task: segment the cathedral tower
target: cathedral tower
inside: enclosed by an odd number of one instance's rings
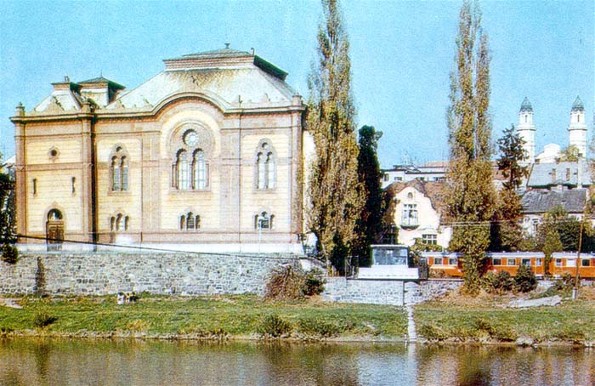
[[[580,98],[578,95],[572,106],[570,114],[570,123],[568,128],[569,136],[569,145],[577,148],[581,157],[585,158],[587,154],[587,127],[585,119],[585,115],[584,106]]]
[[[533,107],[526,96],[521,105],[519,113],[519,122],[517,127],[517,131],[522,139],[525,141],[524,148],[527,155],[526,163],[534,163],[535,159],[535,126],[533,123]]]

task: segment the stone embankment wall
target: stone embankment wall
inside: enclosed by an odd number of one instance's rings
[[[138,293],[193,295],[263,293],[268,276],[275,267],[288,264],[300,265],[299,258],[289,255],[241,255],[182,253],[113,253],[62,253],[32,254],[22,253],[16,265],[0,262],[0,294],[23,294],[44,293],[54,295],[103,295],[134,291]]]
[[[327,279],[323,296],[327,300],[340,302],[353,303],[386,304],[400,306],[419,303],[428,300],[445,295],[449,291],[459,288],[462,284],[462,280],[446,280],[432,279],[420,282],[393,280],[356,280],[346,279],[342,277],[332,277]]]

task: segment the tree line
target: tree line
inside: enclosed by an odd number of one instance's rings
[[[492,154],[492,124],[489,111],[490,97],[490,53],[488,36],[481,24],[482,13],[477,1],[463,0],[459,15],[454,64],[450,77],[450,90],[447,114],[449,157],[444,200],[445,211],[443,220],[454,225],[449,250],[462,253],[465,290],[472,295],[478,293],[485,270],[486,251],[542,250],[546,256],[546,266],[554,251],[577,251],[580,242],[582,251],[591,250],[595,242],[594,232],[589,225],[570,216],[561,208],[552,208],[545,216],[536,236],[530,237],[524,234],[521,226],[522,212],[521,198],[517,192],[528,173],[522,139],[511,125],[496,142],[499,155],[497,166],[504,179],[502,190],[496,191],[493,182]],[[324,18],[319,27],[317,57],[308,83],[310,95],[308,100],[307,129],[313,134],[317,154],[306,177],[311,206],[306,209],[309,230],[317,236],[317,245],[320,256],[330,270],[344,274],[348,266],[369,265],[369,248],[371,244],[380,242],[387,232],[393,217],[388,204],[391,198],[380,188],[381,174],[376,152],[381,133],[368,125],[359,129],[359,142],[356,142],[355,123],[356,113],[350,87],[351,81],[349,43],[338,0],[322,0]],[[568,147],[561,156],[570,161],[577,161],[576,152]]]

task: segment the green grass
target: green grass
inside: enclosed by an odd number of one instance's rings
[[[305,301],[287,302],[268,302],[259,297],[250,295],[206,297],[174,297],[142,295],[139,302],[117,306],[115,297],[83,297],[47,298],[24,297],[17,300],[23,309],[0,307],[0,331],[46,334],[73,334],[94,333],[101,334],[162,336],[177,335],[199,338],[218,338],[232,336],[258,336],[267,316],[274,315],[288,322],[293,336],[319,338],[336,337],[380,336],[390,338],[402,338],[406,333],[406,315],[402,309],[390,306],[312,302]]]
[[[514,341],[519,337],[530,337],[536,342],[559,341],[574,342],[578,343],[595,340],[595,302],[587,300],[566,301],[559,306],[522,309],[505,308],[496,306],[474,306],[455,305],[438,302],[431,302],[418,305],[415,309],[415,319],[419,334],[430,340],[478,341],[487,340],[504,342],[509,341]]]

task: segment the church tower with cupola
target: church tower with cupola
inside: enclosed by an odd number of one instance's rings
[[[585,158],[587,154],[587,127],[585,119],[585,109],[580,97],[577,96],[572,106],[570,114],[570,123],[568,128],[569,136],[569,145],[577,148],[582,158]]]
[[[517,130],[520,136],[525,142],[524,146],[527,156],[525,163],[532,164],[535,160],[535,133],[536,129],[533,120],[533,109],[531,103],[526,96],[521,105],[519,113],[519,120]]]

